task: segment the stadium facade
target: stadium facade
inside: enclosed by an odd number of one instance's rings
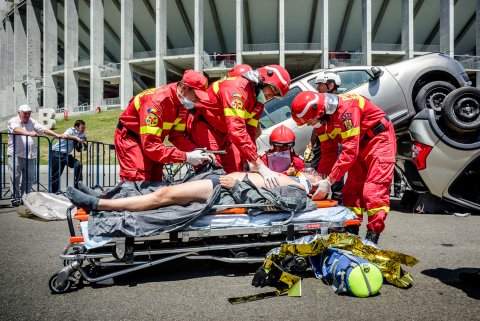
[[[60,112],[65,108],[72,112],[80,112],[102,109],[124,108],[131,97],[147,87],[159,86],[179,79],[186,68],[202,71],[212,79],[220,77],[235,64],[247,63],[255,67],[273,63],[285,66],[294,77],[313,69],[349,65],[383,65],[431,52],[443,52],[461,61],[474,84],[480,84],[480,0],[207,0],[20,0],[10,1],[0,0],[0,116],[3,120],[15,114],[19,104],[28,103],[36,111],[42,108],[53,108]]]

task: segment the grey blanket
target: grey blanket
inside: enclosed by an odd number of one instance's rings
[[[192,203],[187,206],[169,206],[147,211],[136,212],[122,211],[108,211],[92,212],[89,218],[88,227],[90,236],[108,236],[112,237],[131,236],[151,236],[166,232],[181,230],[191,225],[194,221],[212,210],[213,205],[224,204],[268,204],[280,209],[294,212],[313,209],[317,206],[307,197],[305,191],[295,186],[278,187],[271,189],[256,188],[247,177],[241,182],[237,181],[234,187],[230,190],[222,189],[220,185],[215,187],[211,197],[204,203]],[[150,193],[163,186],[170,185],[170,183],[124,182],[101,195],[101,198],[119,198]],[[221,175],[225,173],[221,170],[217,169],[186,178],[188,181],[208,178],[211,175]],[[251,209],[250,214],[254,215],[263,211],[260,209]]]

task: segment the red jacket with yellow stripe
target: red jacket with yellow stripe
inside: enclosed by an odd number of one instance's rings
[[[345,174],[356,160],[359,153],[360,143],[367,131],[379,123],[386,113],[366,98],[362,96],[354,94],[344,94],[339,96],[339,104],[337,110],[331,115],[329,120],[316,130],[318,136],[321,143],[321,158],[318,169],[319,174],[329,175],[330,179],[338,180]],[[341,143],[343,149],[338,156],[338,143]]]
[[[144,154],[154,161],[160,163],[181,162],[185,162],[186,158],[186,153],[195,149],[196,147],[192,142],[185,137],[187,111],[179,101],[176,93],[177,83],[173,83],[161,87],[148,89],[132,98],[124,112],[119,118],[120,122],[127,128],[133,132],[139,135]],[[176,148],[167,146],[163,143],[167,135],[169,140]]]
[[[227,139],[239,149],[242,158],[250,162],[258,158],[257,150],[255,141],[258,122],[262,114],[264,108],[264,104],[257,102],[254,84],[242,77],[230,77],[214,82],[207,90],[210,101],[202,101],[196,105],[196,112],[200,113],[203,118],[215,131],[225,135]]]

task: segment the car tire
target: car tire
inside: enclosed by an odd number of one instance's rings
[[[442,107],[442,103],[447,95],[451,92],[457,88],[450,83],[443,81],[434,81],[427,84],[421,88],[417,95],[415,99],[415,103],[418,112],[426,108],[433,109],[436,113],[440,113]]]
[[[473,87],[462,87],[451,92],[445,99],[443,103],[442,113],[446,124],[449,127],[453,130],[460,133],[475,131],[480,129],[480,89]]]

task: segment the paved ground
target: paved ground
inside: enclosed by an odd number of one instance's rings
[[[413,288],[400,289],[385,283],[379,296],[364,299],[335,295],[330,287],[311,277],[303,280],[303,296],[299,298],[280,297],[236,305],[228,304],[227,298],[252,294],[266,291],[250,286],[252,275],[258,265],[234,265],[203,261],[180,260],[117,278],[112,286],[86,286],[76,291],[61,295],[52,295],[48,287],[49,277],[61,268],[62,264],[58,256],[68,240],[67,222],[45,222],[19,217],[13,208],[6,206],[0,209],[0,320],[54,320],[67,319],[103,320],[107,319],[124,320],[190,320],[412,320],[479,320],[480,308],[480,289],[464,286],[458,280],[458,274],[462,271],[472,271],[480,266],[480,216],[458,217],[451,215],[413,214],[397,206],[388,218],[387,227],[379,242],[383,248],[403,252],[417,257],[421,262],[415,267],[406,269],[414,276]]]

